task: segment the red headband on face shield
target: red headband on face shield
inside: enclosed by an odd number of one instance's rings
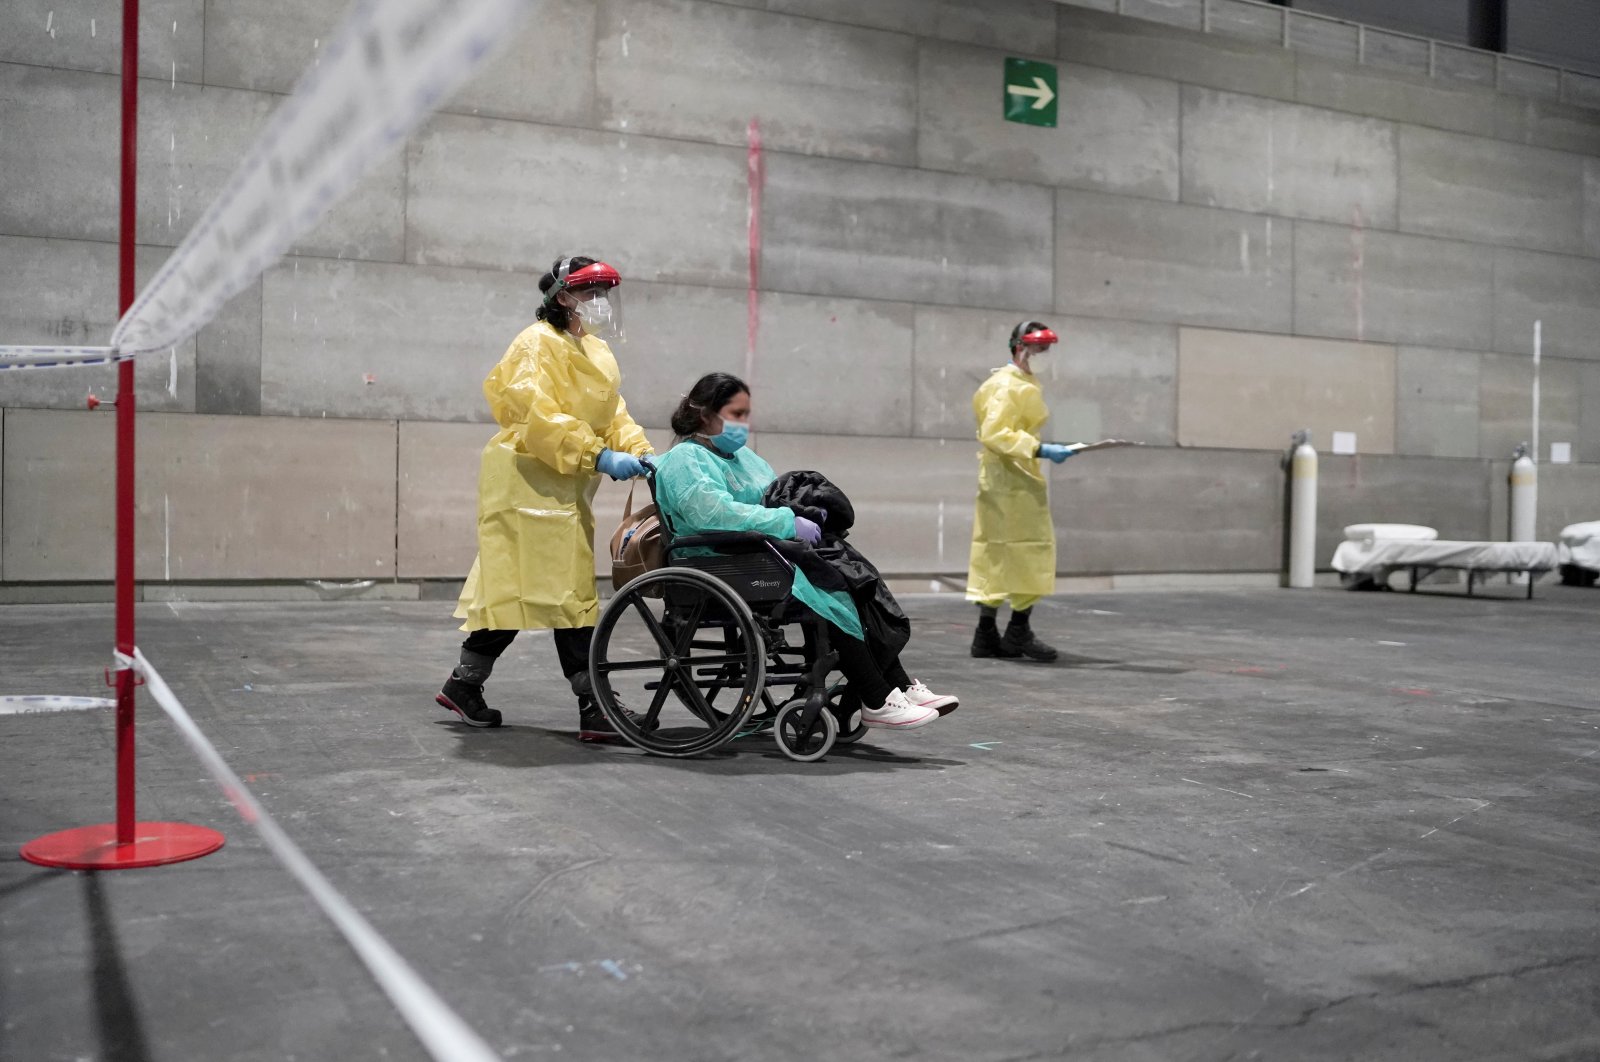
[[[1057,343],[1059,339],[1058,335],[1052,330],[1048,328],[1042,328],[1022,334],[1018,339],[1018,344],[1027,344],[1048,346]]]
[[[573,271],[563,278],[559,278],[561,282],[560,287],[568,289],[591,286],[610,288],[618,285],[621,277],[614,268],[603,262],[595,262]]]

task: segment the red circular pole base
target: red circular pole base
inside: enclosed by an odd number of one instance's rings
[[[75,870],[105,870],[153,867],[195,859],[215,852],[225,844],[224,835],[209,828],[174,822],[137,822],[134,840],[127,844],[118,844],[116,824],[110,823],[74,828],[43,836],[25,844],[20,853],[25,860],[38,865]]]

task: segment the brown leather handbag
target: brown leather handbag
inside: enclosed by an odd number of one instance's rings
[[[610,542],[613,588],[620,589],[630,581],[642,574],[665,566],[665,536],[656,504],[652,502],[635,512],[633,508],[633,491],[638,481],[630,489],[622,519]]]

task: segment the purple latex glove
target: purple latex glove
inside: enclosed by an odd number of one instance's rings
[[[818,524],[804,517],[795,515],[795,538],[809,545],[815,545],[820,542],[822,531]]]

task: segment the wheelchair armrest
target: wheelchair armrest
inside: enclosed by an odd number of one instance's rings
[[[673,539],[667,548],[669,553],[680,549],[711,547],[723,553],[735,554],[764,551],[772,538],[759,532],[741,532],[710,532]]]

